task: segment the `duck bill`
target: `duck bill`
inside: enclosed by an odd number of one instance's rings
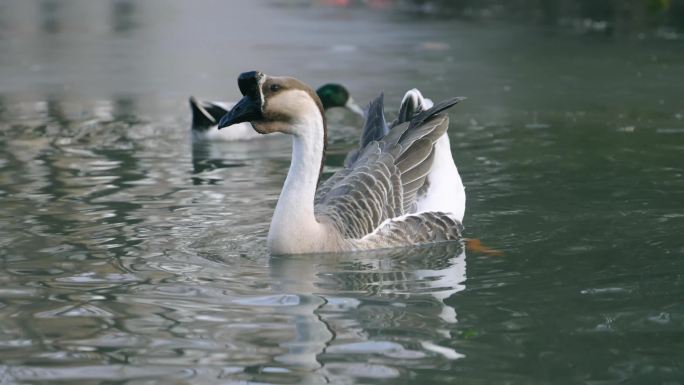
[[[366,116],[365,115],[365,113],[363,109],[350,97],[345,105],[346,108],[362,117]]]
[[[260,101],[250,96],[244,96],[230,111],[221,118],[218,124],[219,129],[232,125],[245,122],[249,122],[259,120],[263,118]]]

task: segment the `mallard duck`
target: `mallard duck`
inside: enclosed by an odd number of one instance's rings
[[[219,131],[216,126],[219,119],[225,115],[235,103],[230,103],[206,101],[199,100],[194,97],[190,97],[189,102],[192,114],[192,131],[194,140],[202,141],[204,140],[208,141],[221,140],[226,141],[249,140],[261,137],[258,133],[256,133],[248,123],[236,125],[229,130],[225,130]],[[340,84],[334,83],[328,83],[318,88],[316,92],[323,104],[324,109],[339,107],[345,108],[363,117],[364,112],[356,103],[346,88]]]
[[[218,129],[248,121],[259,134],[284,133],[292,136],[292,161],[271,222],[267,241],[269,251],[274,254],[291,254],[352,251],[410,246],[444,241],[461,240],[462,223],[451,210],[453,205],[445,201],[442,208],[432,203],[430,211],[418,210],[424,204],[418,193],[427,189],[426,182],[434,164],[436,144],[448,128],[448,117],[443,111],[464,99],[452,98],[439,103],[391,129],[381,140],[374,140],[366,144],[359,152],[357,159],[319,185],[326,144],[327,129],[323,105],[316,93],[308,86],[294,78],[269,76],[257,71],[242,73],[237,80],[243,97],[219,122]],[[384,115],[382,95],[370,104],[366,124],[373,124],[377,116]]]

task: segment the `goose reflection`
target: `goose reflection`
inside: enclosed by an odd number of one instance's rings
[[[446,301],[456,293],[465,289],[466,271],[465,250],[461,243],[447,243],[418,248],[373,252],[354,255],[335,255],[272,257],[270,262],[271,276],[278,287],[273,288],[284,293],[282,311],[291,317],[293,338],[280,346],[287,352],[274,359],[286,365],[309,369],[329,380],[336,376],[354,376],[393,377],[399,372],[395,365],[397,360],[429,359],[431,364],[436,356],[442,359],[456,359],[464,356],[448,346],[458,319],[456,309]],[[373,356],[372,365],[368,363],[369,356]]]

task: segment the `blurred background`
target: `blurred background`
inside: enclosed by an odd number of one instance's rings
[[[521,384],[572,383],[682,384],[684,376],[684,243],[684,0],[415,0],[231,0],[0,0],[0,384],[242,384],[246,383]],[[433,101],[457,95],[469,98],[449,111],[452,152],[467,190],[466,235],[488,247],[466,250],[458,246],[343,257],[317,256],[281,258],[268,255],[265,245],[269,222],[290,162],[290,143],[282,137],[224,144],[192,141],[188,97],[226,101],[238,100],[237,75],[250,69],[297,77],[315,87],[327,82],[342,82],[361,106],[384,91],[387,116],[391,120],[405,91],[416,86]],[[329,111],[330,144],[325,176],[340,168],[346,152],[357,144],[361,119],[343,111]]]
[[[354,86],[368,83],[365,78],[384,72],[413,70],[454,79],[463,91],[490,86],[482,82],[509,82],[534,69],[540,72],[535,76],[595,77],[609,81],[621,75],[649,77],[648,69],[657,69],[656,80],[667,75],[668,55],[678,55],[684,26],[684,5],[678,0],[604,0],[436,1],[377,0],[263,1],[256,4],[241,3],[228,6],[225,2],[206,0],[196,5],[178,1],[32,1],[4,0],[0,6],[0,32],[2,48],[0,90],[5,97],[40,98],[40,94],[92,97],[147,94],[183,97],[194,92],[217,98],[235,98],[234,78],[239,71],[252,68],[291,73],[315,83],[322,77],[348,81]],[[387,81],[379,81],[362,90],[364,96],[386,86]],[[467,84],[475,77],[481,86]],[[464,76],[475,70],[482,76]],[[404,55],[389,55],[404,49]],[[604,65],[588,63],[592,58]],[[554,66],[542,65],[550,59]]]

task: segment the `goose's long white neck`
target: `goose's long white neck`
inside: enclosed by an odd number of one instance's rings
[[[314,199],[324,152],[325,140],[325,127],[324,118],[316,105],[312,103],[300,120],[291,125],[291,132],[293,140],[291,165],[278,201],[271,223],[268,238],[268,246],[271,253],[281,254],[302,253],[315,248],[322,240],[322,226],[316,219],[314,213]]]

